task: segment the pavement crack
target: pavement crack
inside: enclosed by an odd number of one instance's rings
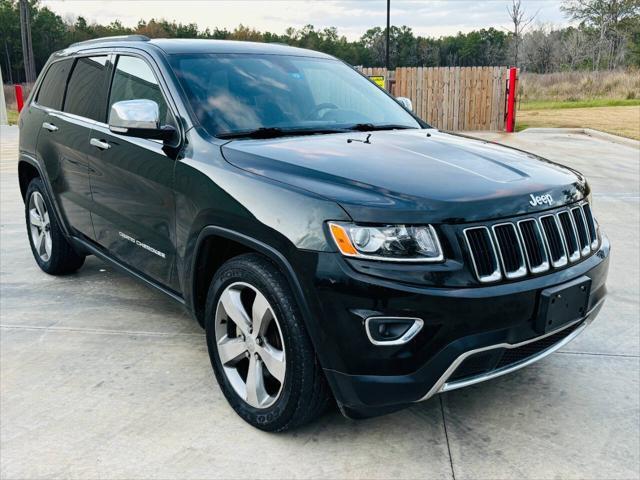
[[[161,337],[173,337],[177,336],[186,337],[203,337],[204,333],[157,332],[141,331],[115,330],[78,328],[66,327],[41,326],[23,325],[14,325],[0,324],[0,329],[15,330],[37,330],[59,332],[86,333],[104,335],[119,335],[130,336],[134,335],[138,336]]]
[[[640,358],[640,355],[630,354],[603,353],[597,352],[591,352],[569,351],[558,351],[554,353],[573,355],[581,355],[594,356],[611,357],[634,358]]]
[[[445,436],[450,463],[452,479],[455,480],[455,474],[453,462],[447,428],[444,408],[443,404],[442,395],[439,395],[439,399],[442,417]]]

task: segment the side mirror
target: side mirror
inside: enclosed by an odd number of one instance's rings
[[[160,117],[158,104],[154,101],[146,99],[137,99],[116,102],[111,106],[108,123],[110,131],[123,135],[149,139],[168,140],[172,138],[175,133],[175,129],[170,126],[160,126]]]
[[[412,101],[408,98],[404,97],[397,97],[396,99],[403,107],[409,111],[413,111]]]

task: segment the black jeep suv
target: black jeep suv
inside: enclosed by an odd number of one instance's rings
[[[591,213],[589,185],[580,173],[524,152],[437,131],[413,115],[406,99],[396,100],[340,60],[320,53],[272,44],[191,40],[153,40],[138,36],[85,41],[53,55],[40,76],[20,117],[19,177],[31,249],[40,268],[50,274],[66,274],[80,269],[86,255],[95,254],[184,304],[205,329],[211,363],[222,391],[235,411],[250,424],[270,432],[291,428],[317,417],[333,397],[344,414],[352,418],[383,414],[442,392],[483,381],[523,367],[551,353],[578,335],[594,319],[604,300],[610,246]]]

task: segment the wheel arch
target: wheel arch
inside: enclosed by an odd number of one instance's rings
[[[287,258],[275,248],[261,241],[246,235],[226,228],[215,226],[208,226],[203,228],[198,236],[190,267],[189,278],[191,284],[188,290],[188,303],[200,325],[204,325],[204,309],[206,297],[210,282],[218,268],[227,260],[242,253],[256,252],[262,254],[273,262],[289,282],[293,294],[301,310],[305,324],[313,343],[313,337],[310,326],[311,311],[303,293],[302,287],[294,270]]]
[[[27,154],[21,153],[18,165],[18,174],[20,190],[23,201],[25,200],[27,190],[30,182],[35,178],[40,178],[44,184],[45,192],[53,208],[53,213],[66,238],[70,238],[70,230],[60,210],[55,197],[52,193],[51,187],[48,176],[39,163],[33,158]]]
[[[25,200],[27,189],[30,183],[34,178],[38,177],[43,178],[38,168],[32,163],[28,161],[24,160],[20,160],[18,166],[18,175],[20,190],[21,195],[23,200]]]

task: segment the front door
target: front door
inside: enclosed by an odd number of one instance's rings
[[[161,141],[130,137],[113,133],[103,124],[96,124],[91,132],[90,181],[93,198],[92,218],[96,234],[96,241],[124,263],[167,287],[175,289],[171,282],[171,275],[175,257],[175,209],[173,187],[174,161]],[[153,71],[147,62],[142,57],[121,55],[116,60],[107,112],[113,103],[124,100],[149,99],[159,103],[162,123],[176,125],[172,114],[168,107]]]

